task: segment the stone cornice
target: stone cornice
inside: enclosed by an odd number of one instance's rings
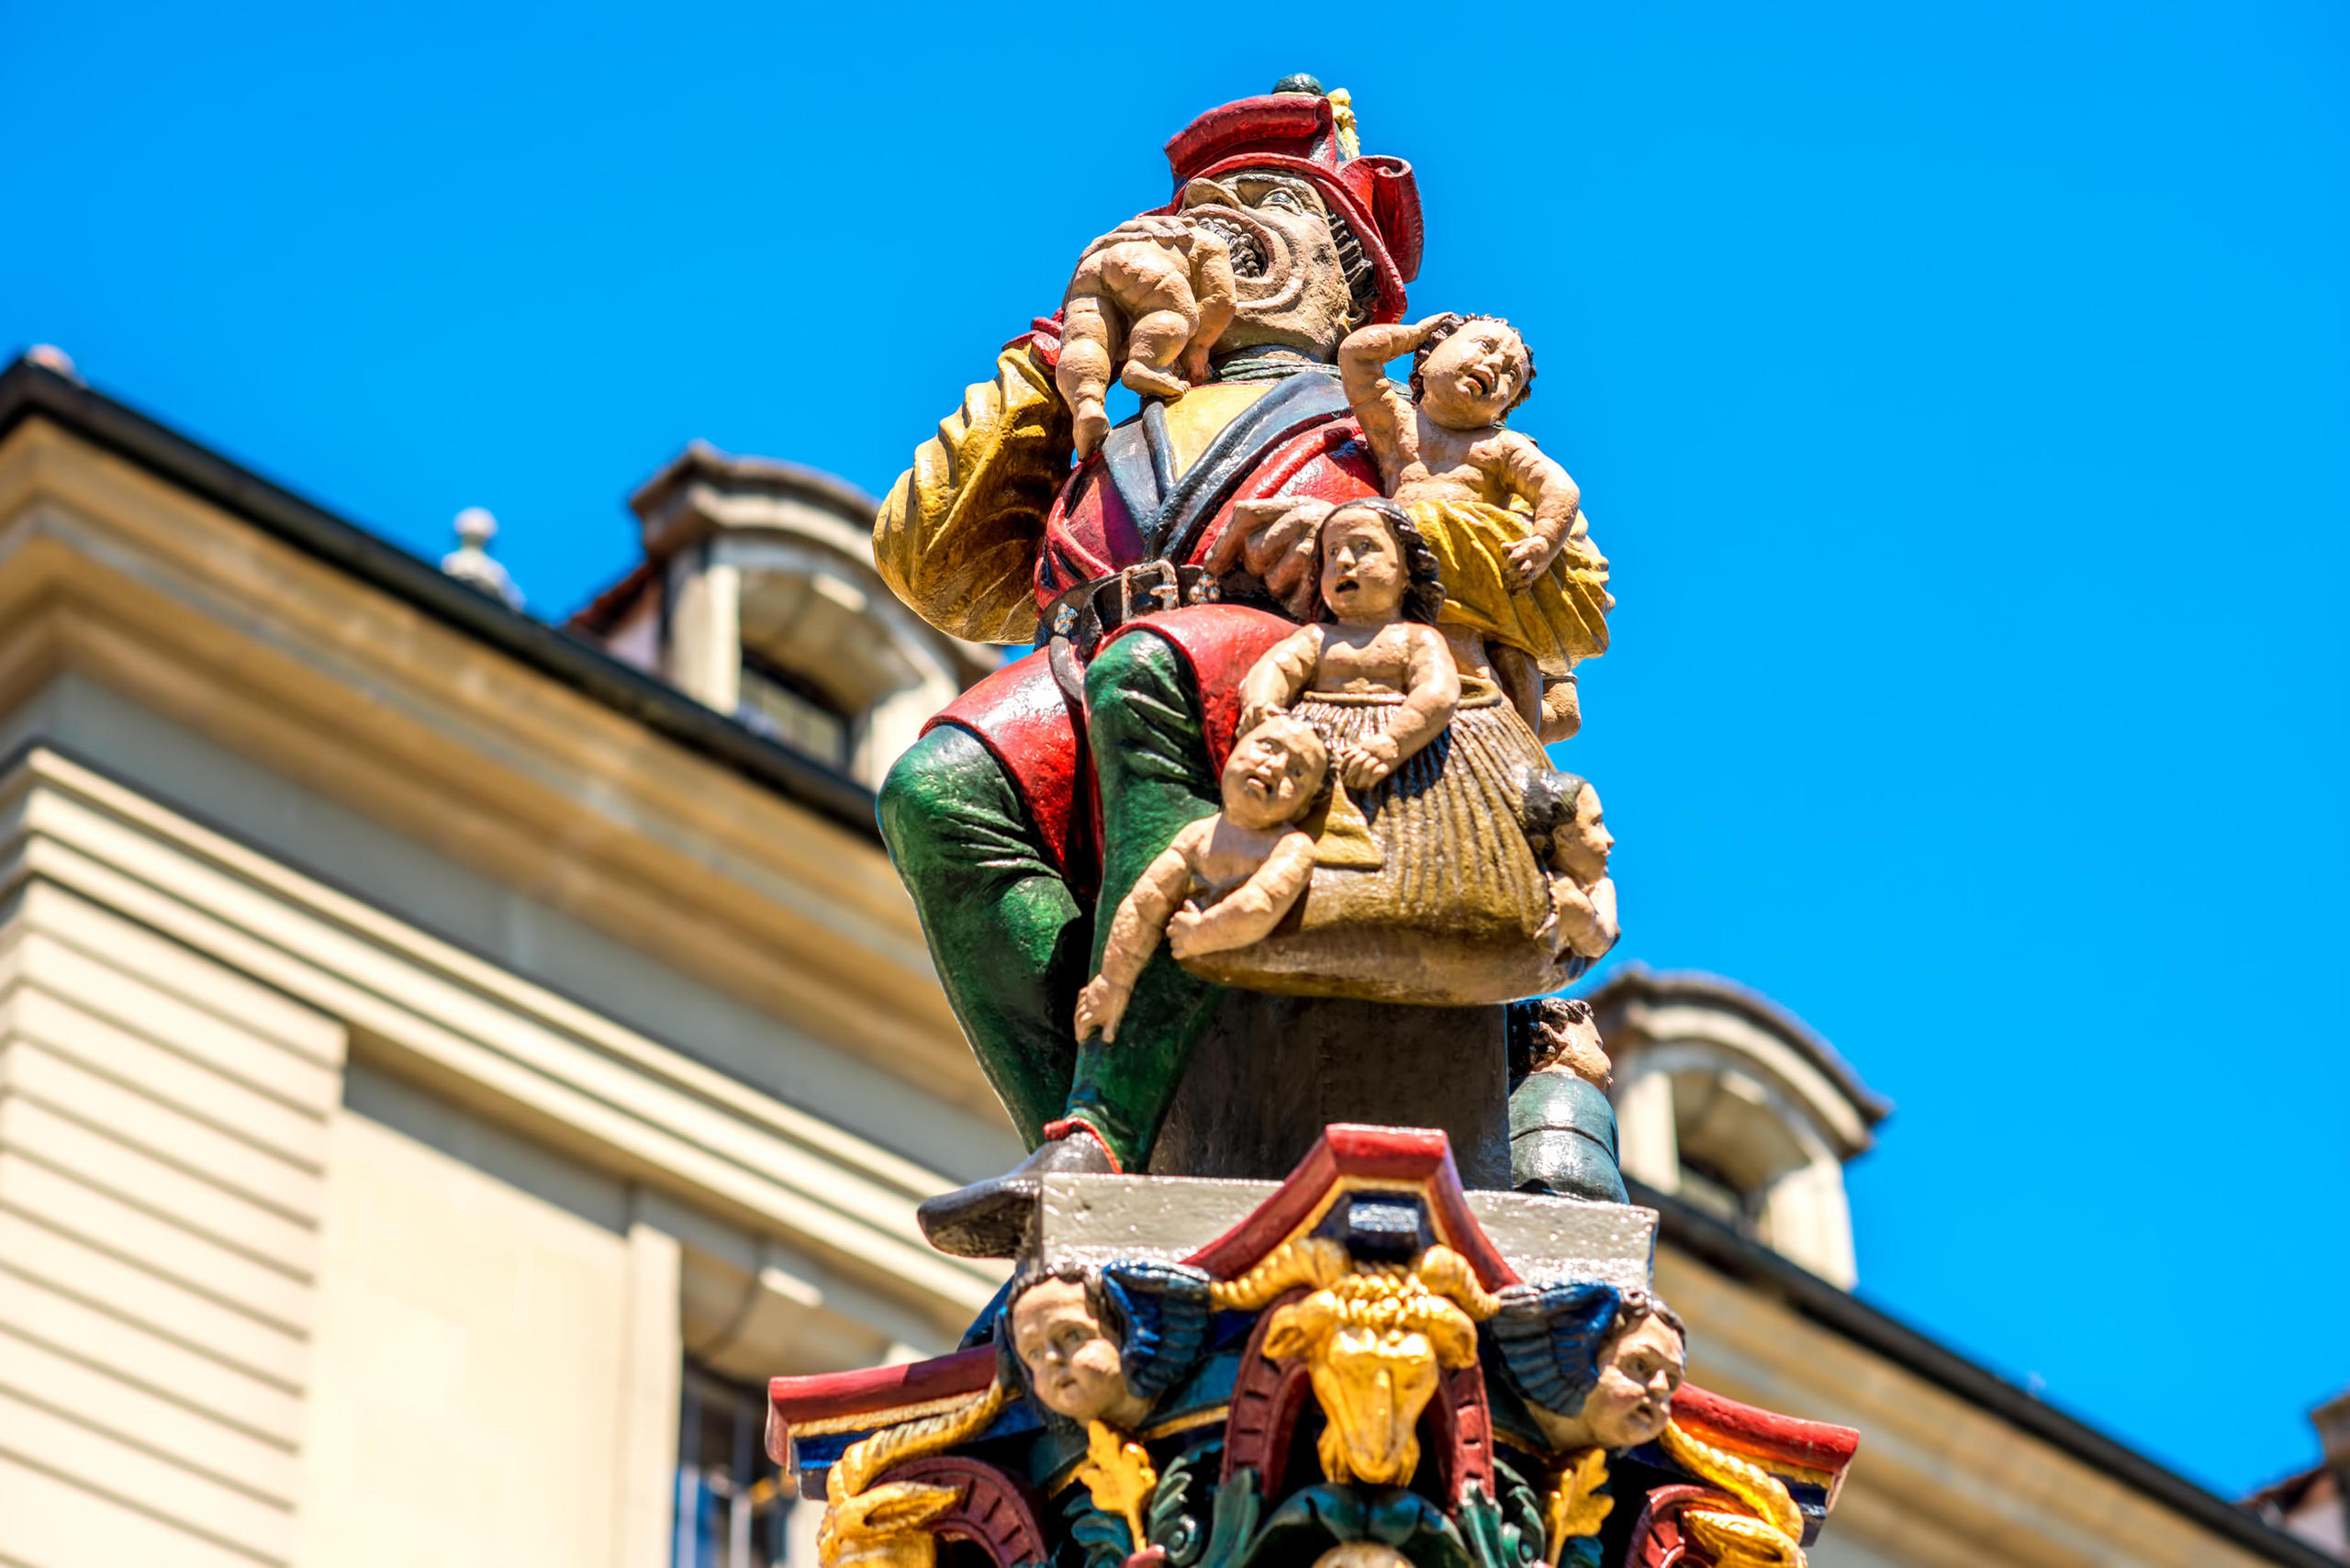
[[[791,1245],[856,1292],[890,1302],[949,1338],[994,1290],[997,1270],[933,1252],[915,1230],[913,1204],[946,1183],[939,1176],[193,822],[45,745],[0,764],[0,897],[27,928],[67,943],[103,941],[107,922],[128,920],[235,969],[350,1029],[353,1059],[373,1062],[525,1131],[583,1161]]]
[[[27,359],[0,373],[0,443],[28,420],[43,419],[338,570],[728,768],[735,769],[864,837],[878,842],[871,791],[847,776],[755,734],[576,637],[516,611],[317,505],[212,453],[150,418]]]
[[[15,706],[62,669],[75,672],[464,866],[476,868],[778,1019],[778,1026],[895,1075],[979,1128],[1001,1126],[1001,1114],[936,987],[917,921],[876,837],[865,791],[836,779],[860,801],[853,825],[550,670],[518,649],[543,641],[634,682],[643,678],[378,543],[352,548],[389,562],[378,577],[431,579],[426,605],[337,560],[300,548],[164,473],[51,418],[47,402],[78,389],[22,364],[9,371],[14,424],[0,438],[0,711]],[[729,744],[790,756],[657,686],[657,704],[730,733]],[[233,470],[211,489],[236,488]]]

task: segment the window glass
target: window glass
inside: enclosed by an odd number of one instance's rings
[[[765,1409],[761,1390],[721,1378],[688,1361],[684,1377],[674,1568],[778,1568],[790,1561],[787,1549],[789,1518],[798,1505],[785,1495],[786,1481],[763,1450]]]
[[[846,720],[810,689],[770,665],[746,655],[740,676],[738,718],[750,727],[834,766],[845,766],[848,756],[848,725]]]

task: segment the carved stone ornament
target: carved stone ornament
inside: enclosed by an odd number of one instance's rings
[[[1654,1216],[1618,1205],[1461,1189],[1440,1134],[1339,1126],[1280,1184],[1105,1176],[1057,1178],[1015,1279],[1084,1282],[1120,1340],[1125,1386],[1148,1393],[1122,1426],[1066,1418],[1026,1389],[1023,1358],[993,1343],[908,1367],[773,1381],[769,1450],[809,1494],[831,1499],[822,1538],[824,1562],[924,1563],[940,1539],[971,1541],[1004,1568],[1067,1549],[1086,1563],[1255,1568],[1331,1560],[1516,1568],[1532,1562],[1623,1562],[1666,1537],[1678,1555],[1655,1562],[1799,1564],[1858,1442],[1851,1430],[1773,1416],[1676,1383],[1666,1417],[1641,1429],[1611,1426],[1602,1383],[1619,1345],[1677,1323],[1645,1290]]]

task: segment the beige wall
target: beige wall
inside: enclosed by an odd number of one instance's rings
[[[920,1248],[912,1204],[946,1182],[39,746],[0,778],[0,1563],[42,1568],[232,1563],[480,1563],[657,1568],[667,1562],[682,1359],[700,1347],[741,1373],[822,1370],[946,1349],[998,1275]]]
[[[632,1410],[625,1373],[631,1264],[625,1190],[404,1086],[363,1070],[353,1076],[350,1105],[335,1119],[314,1369],[303,1561],[319,1568],[517,1568],[517,1564],[612,1564],[626,1422],[650,1418],[675,1439],[675,1394],[654,1411]]]
[[[52,883],[20,884],[0,916],[0,1559],[34,1564],[290,1562],[304,1486],[302,1446],[319,1303],[319,1228],[328,1206],[329,1126],[338,1098],[345,1032],[333,1021]]]

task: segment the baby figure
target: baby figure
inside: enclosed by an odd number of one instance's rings
[[[1338,350],[1343,383],[1391,497],[1404,508],[1438,558],[1447,592],[1445,629],[1489,660],[1495,678],[1543,742],[1568,738],[1580,724],[1572,666],[1607,646],[1607,563],[1589,543],[1576,483],[1529,439],[1505,427],[1509,413],[1528,395],[1535,372],[1531,353],[1517,332],[1500,318],[1446,314],[1408,325],[1373,325],[1351,333]],[[1382,365],[1405,352],[1416,355],[1408,388],[1384,378]]]
[[[1325,620],[1305,626],[1260,656],[1241,686],[1243,734],[1269,714],[1279,713],[1304,692],[1395,694],[1402,699],[1382,731],[1341,747],[1330,760],[1347,786],[1360,790],[1378,784],[1444,731],[1461,699],[1460,675],[1445,636],[1435,625],[1447,599],[1438,563],[1403,508],[1390,499],[1351,501],[1332,510],[1320,527],[1317,543],[1319,593]]]
[[[1607,871],[1614,840],[1605,824],[1601,800],[1590,783],[1571,773],[1539,774],[1527,783],[1525,812],[1527,830],[1550,873],[1554,950],[1563,958],[1571,954],[1595,960],[1609,951],[1619,937],[1616,888]]]
[[[1235,274],[1225,239],[1206,229],[1178,226],[1162,241],[1147,238],[1119,239],[1092,252],[1080,263],[1065,297],[1061,347],[1055,384],[1076,418],[1076,456],[1080,463],[1096,450],[1110,428],[1103,404],[1113,369],[1113,348],[1122,332],[1125,360],[1121,381],[1138,394],[1171,398],[1209,378],[1208,352],[1230,322],[1234,310]]]
[[[1080,1041],[1098,1029],[1104,1043],[1113,1043],[1136,982],[1164,933],[1177,959],[1246,946],[1269,934],[1305,891],[1315,866],[1315,842],[1295,823],[1315,799],[1327,774],[1329,758],[1322,739],[1311,724],[1279,715],[1247,730],[1236,744],[1221,776],[1222,812],[1186,825],[1139,878],[1114,914],[1099,973],[1081,990],[1073,1022]]]

